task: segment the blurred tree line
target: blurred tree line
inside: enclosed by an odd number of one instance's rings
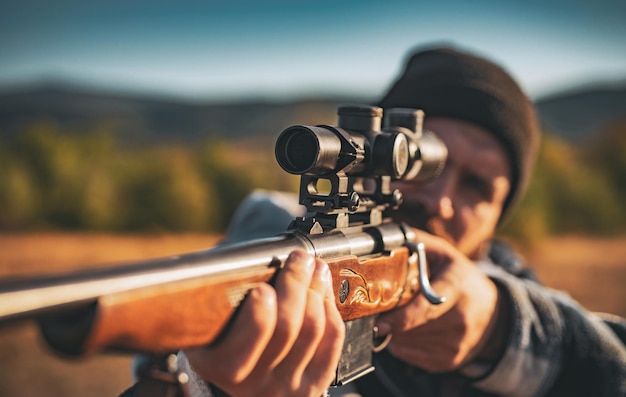
[[[134,146],[120,143],[112,132],[104,128],[87,131],[60,131],[53,123],[36,123],[27,128],[13,140],[0,143],[0,231],[64,230],[84,230],[126,232],[149,231],[195,231],[222,232],[238,204],[248,192],[255,188],[297,191],[298,179],[285,173],[274,163],[272,142],[244,150],[224,141],[210,140],[196,145],[156,144],[149,146]],[[548,133],[544,135],[537,166],[528,193],[502,231],[503,235],[528,243],[549,235],[568,233],[591,234],[616,234],[626,232],[626,212],[623,208],[626,198],[626,121],[613,125],[583,144],[574,146]]]
[[[624,205],[626,201],[626,119],[615,122],[586,140],[573,145],[547,132],[543,133],[537,164],[527,193],[502,230],[502,234],[514,238],[523,243],[532,243],[548,235],[570,234],[591,235],[616,235],[626,233],[626,211]]]
[[[210,140],[192,146],[188,145],[160,143],[148,146],[122,144],[117,141],[113,132],[104,128],[77,132],[59,131],[53,123],[38,123],[32,125],[10,142],[0,143],[0,230],[9,231],[54,230],[85,230],[122,232],[149,231],[199,231],[220,232],[224,230],[237,205],[252,188],[295,190],[297,181],[281,172],[274,160],[265,154],[273,150],[270,145],[264,153],[244,152],[220,140]]]

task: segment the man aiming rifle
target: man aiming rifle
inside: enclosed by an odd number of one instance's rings
[[[63,353],[76,354],[108,349],[176,355],[138,365],[139,382],[123,393],[123,397],[164,396],[364,396],[626,396],[626,324],[621,317],[591,314],[565,295],[542,286],[508,247],[493,237],[525,190],[537,150],[539,136],[533,104],[507,72],[490,61],[449,47],[413,52],[398,79],[375,106],[341,106],[337,126],[295,126],[287,128],[276,141],[277,161],[288,172],[302,175],[299,200],[308,213],[280,193],[251,195],[235,216],[224,245],[212,249],[116,267],[53,277],[40,277],[0,283],[0,323],[36,317],[49,344]],[[328,193],[319,185],[324,178],[330,185]]]
[[[430,304],[423,295],[417,295],[409,305],[377,317],[378,335],[392,335],[386,349],[374,356],[375,371],[344,387],[332,390],[330,395],[363,396],[626,396],[626,349],[617,334],[625,335],[623,319],[601,318],[584,310],[568,297],[540,285],[509,248],[493,239],[494,233],[522,195],[530,176],[539,138],[534,107],[515,81],[501,68],[487,60],[450,48],[418,50],[409,58],[404,71],[378,103],[383,108],[412,108],[425,110],[425,128],[434,131],[448,148],[448,163],[439,177],[427,182],[396,183],[404,193],[404,203],[393,217],[415,228],[417,240],[424,243],[430,268],[432,288],[448,300],[439,305]],[[179,360],[192,372],[192,395],[228,394],[234,396],[321,396],[335,376],[346,330],[335,306],[328,268],[324,262],[299,251],[292,253],[272,286],[263,283],[250,292],[228,333],[219,342],[206,347],[186,350]],[[265,232],[287,226],[276,216],[266,224]],[[252,212],[269,206],[266,200]]]

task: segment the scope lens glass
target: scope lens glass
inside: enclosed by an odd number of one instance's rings
[[[287,161],[296,172],[306,172],[315,165],[317,159],[318,147],[317,141],[314,135],[311,131],[300,129],[293,132],[287,141],[285,147],[285,156]]]

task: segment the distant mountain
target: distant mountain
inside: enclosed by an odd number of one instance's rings
[[[228,103],[204,103],[178,99],[149,97],[103,92],[55,84],[0,92],[0,137],[9,138],[36,121],[52,121],[62,130],[81,132],[102,126],[109,126],[122,141],[132,143],[146,143],[164,141],[180,141],[189,143],[211,137],[234,139],[245,137],[274,137],[291,124],[308,124],[335,123],[337,105],[346,101],[339,99],[310,99],[293,102],[247,101]]]
[[[211,137],[220,137],[224,139],[254,138],[273,139],[286,127],[293,124],[334,124],[336,120],[336,107],[342,103],[365,103],[361,98],[331,98],[307,99],[291,102],[275,102],[259,100],[249,100],[238,102],[214,103],[168,98],[157,98],[137,95],[105,92],[60,84],[45,84],[37,86],[0,90],[0,139],[14,136],[35,121],[50,121],[58,125],[60,130],[80,132],[103,126],[111,128],[122,142],[146,144],[151,142],[176,141],[191,143]],[[538,99],[536,102],[542,124],[546,129],[572,141],[594,134],[613,121],[626,118],[626,84],[622,82],[613,86],[591,86],[558,93]]]
[[[626,120],[626,80],[610,85],[604,84],[600,85],[581,87],[557,93],[538,99],[536,103],[540,120],[545,129],[571,141],[579,141],[599,132],[610,124],[618,120]]]

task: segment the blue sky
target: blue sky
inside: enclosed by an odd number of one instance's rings
[[[626,80],[626,1],[537,0],[515,1],[472,0],[434,1],[298,1],[269,0],[259,1],[78,1],[6,0],[0,3],[0,87],[46,80],[60,80],[117,90],[145,92],[194,98],[227,99],[262,97],[275,99],[332,94],[377,97],[396,76],[409,49],[434,42],[450,43],[490,57],[509,69],[535,97],[572,85],[616,79]]]

